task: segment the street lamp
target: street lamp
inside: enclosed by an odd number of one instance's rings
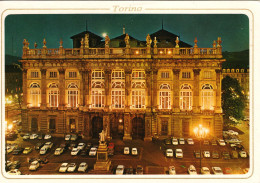
[[[201,147],[201,140],[205,138],[207,135],[209,131],[208,129],[204,127],[200,124],[199,123],[199,127],[194,128],[194,133],[197,138],[199,138],[200,144],[200,172],[201,170],[201,162],[202,158]]]

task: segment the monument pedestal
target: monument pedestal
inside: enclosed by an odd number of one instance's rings
[[[97,160],[95,165],[94,163],[94,170],[97,171],[109,171],[111,163],[111,160],[108,159],[108,155],[106,142],[102,142],[104,143],[100,143],[97,151]]]

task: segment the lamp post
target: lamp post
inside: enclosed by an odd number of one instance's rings
[[[199,127],[194,128],[194,133],[197,138],[199,138],[200,144],[200,172],[201,170],[201,163],[202,159],[201,146],[201,140],[205,138],[207,135],[209,131],[208,129],[204,127],[200,124],[199,123]]]

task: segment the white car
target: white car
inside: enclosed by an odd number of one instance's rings
[[[54,155],[60,155],[64,152],[64,148],[57,148],[54,153]]]
[[[203,154],[205,158],[209,158],[210,156],[210,152],[208,151],[204,151]]]
[[[130,148],[128,147],[124,147],[124,154],[129,154],[130,152]]]
[[[45,140],[50,139],[51,139],[52,136],[50,134],[46,134],[44,137]]]
[[[180,138],[179,140],[179,144],[183,144],[181,145],[185,144],[185,139],[184,138]]]
[[[169,174],[171,175],[175,175],[176,173],[175,167],[173,166],[169,166]]]
[[[177,149],[176,148],[175,153],[176,158],[183,158],[183,153],[182,149]]]
[[[189,145],[193,145],[194,143],[193,139],[192,138],[188,138],[187,141],[187,142]]]
[[[92,147],[89,152],[89,156],[96,156],[97,150],[97,148],[96,147]]]
[[[59,169],[59,172],[66,172],[68,168],[68,163],[62,163]]]
[[[51,142],[47,142],[43,145],[51,149],[53,145],[53,143]]]
[[[219,139],[218,142],[220,146],[225,146],[226,145],[224,140],[223,139]]]
[[[195,165],[190,165],[188,169],[188,173],[191,175],[197,175],[197,172],[195,167],[193,166]]]
[[[225,133],[232,135],[239,135],[239,133],[232,130],[229,130]]]
[[[40,150],[40,155],[42,155],[46,154],[49,148],[47,147],[49,146],[43,146]]]
[[[138,155],[138,153],[137,148],[132,148],[131,154],[134,155]]]
[[[118,165],[116,169],[116,175],[123,175],[124,171],[124,165]]]
[[[65,136],[65,141],[69,141],[71,137],[72,136],[68,134],[68,135]]]
[[[166,152],[166,157],[173,157],[173,150],[171,149],[167,149]]]
[[[75,148],[73,148],[71,152],[71,155],[75,155],[74,156],[78,154],[80,150],[81,149]]]
[[[82,162],[79,166],[78,168],[78,172],[86,172],[87,168],[88,168],[88,164],[86,162]]]
[[[173,137],[172,140],[172,144],[174,145],[178,145],[178,139]]]
[[[202,167],[201,170],[201,172],[203,175],[210,174],[210,171],[208,167]]]
[[[9,175],[21,175],[21,172],[17,169],[13,169],[7,172]]]
[[[30,170],[32,171],[33,169],[34,171],[37,170],[40,165],[41,164],[37,161],[33,161],[30,166],[29,169]]]
[[[68,166],[68,167],[67,171],[70,172],[74,172],[76,168],[76,164],[74,163],[70,163]]]
[[[247,158],[247,153],[244,151],[240,151],[239,154],[241,158]]]
[[[212,167],[213,173],[216,175],[223,175],[223,172],[221,168],[219,167]]]
[[[30,139],[37,139],[38,137],[38,135],[36,134],[31,134],[30,137]]]
[[[77,147],[78,149],[83,150],[85,148],[86,144],[84,143],[79,143]]]
[[[30,138],[30,134],[26,134],[23,136],[23,140],[31,139]]]

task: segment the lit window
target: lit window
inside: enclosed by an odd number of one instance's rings
[[[203,84],[202,91],[202,110],[213,110],[214,108],[214,102],[213,91],[213,87],[209,84],[205,84],[204,86]]]
[[[39,72],[35,71],[33,72],[31,72],[31,78],[39,78]]]
[[[35,83],[32,83],[30,86],[30,101],[31,107],[40,107],[41,97],[40,91],[40,87],[39,84]]]
[[[48,96],[49,94],[49,107],[58,107],[58,104],[59,92],[57,84],[53,83],[49,86]]]
[[[57,72],[50,72],[50,78],[57,78]]]
[[[191,72],[182,72],[182,78],[186,79],[191,78]]]
[[[212,72],[210,71],[204,71],[204,79],[211,79],[212,77]]]
[[[163,84],[160,86],[159,97],[160,101],[159,106],[160,109],[171,109],[171,90],[169,85],[167,84]]]
[[[192,93],[191,86],[187,84],[183,84],[181,87],[180,96],[180,109],[183,110],[192,110]]]
[[[69,78],[77,78],[77,72],[69,72]]]
[[[95,108],[101,108],[105,106],[105,87],[104,82],[105,82],[104,78],[104,74],[103,70],[93,70],[92,75],[91,93],[92,103],[92,107]]]
[[[125,74],[123,70],[113,70],[112,73],[112,82],[111,80],[112,86],[111,94],[112,102],[112,107],[115,108],[124,108],[125,106]]]
[[[75,83],[71,83],[70,85],[69,83],[68,90],[68,107],[78,107],[78,103],[79,105],[78,100],[79,92],[78,87]]]
[[[92,80],[95,79],[93,80],[98,79],[106,79],[104,78],[104,74],[103,70],[93,70],[92,75]]]
[[[161,78],[169,78],[169,72],[161,72]]]
[[[136,108],[137,109],[141,108],[145,108],[145,75],[145,71],[143,70],[133,70],[132,75],[132,108]]]

